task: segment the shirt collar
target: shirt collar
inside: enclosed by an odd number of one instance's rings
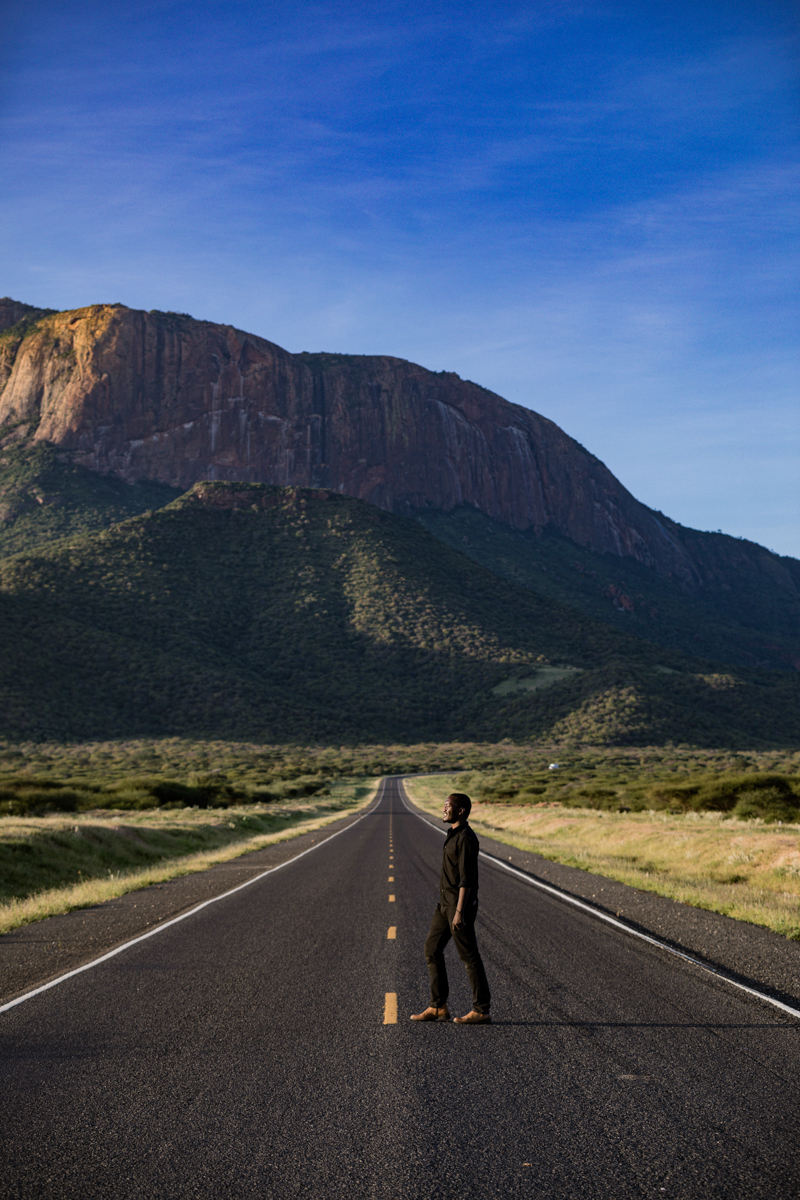
[[[466,821],[461,824],[455,827],[450,827],[447,834],[446,839],[446,843],[452,837],[459,832],[468,828],[468,822]]]

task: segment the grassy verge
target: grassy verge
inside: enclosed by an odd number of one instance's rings
[[[440,771],[509,774],[511,788],[518,791],[527,776],[554,790],[591,780],[614,786],[618,781],[647,783],[661,778],[737,772],[779,772],[800,774],[800,750],[762,751],[747,749],[735,752],[691,746],[601,747],[559,743],[467,742],[330,745],[276,744],[193,740],[173,738],[62,743],[0,741],[0,793],[61,784],[81,791],[99,788],[105,795],[90,807],[112,807],[108,794],[133,783],[179,780],[199,788],[216,784],[251,794],[253,799],[292,798],[276,794],[296,782],[335,778]],[[555,759],[568,764],[563,771],[548,774],[548,764]],[[277,791],[275,796],[258,796],[261,788]]]
[[[626,813],[567,807],[554,800],[531,804],[474,803],[470,822],[477,832],[524,850],[692,905],[766,927],[789,938],[800,939],[800,825],[768,825],[759,820],[744,821],[719,812],[692,812],[684,814],[653,812]],[[452,790],[464,790],[464,779],[454,775],[409,779],[405,785],[410,798],[425,811],[440,816],[443,799]]]
[[[337,783],[325,799],[230,807],[220,814],[192,808],[126,813],[122,824],[119,813],[101,810],[64,818],[62,814],[35,818],[5,818],[0,824],[0,933],[40,919],[98,903],[150,885],[188,874],[325,826],[368,805],[375,796],[377,782],[360,780]]]

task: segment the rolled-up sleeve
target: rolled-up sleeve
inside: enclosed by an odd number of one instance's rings
[[[476,888],[478,883],[478,848],[477,841],[474,837],[470,837],[467,830],[460,840],[458,859],[458,887]]]

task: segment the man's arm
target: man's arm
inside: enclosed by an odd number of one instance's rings
[[[458,928],[463,922],[463,912],[468,898],[478,882],[477,843],[474,836],[466,836],[467,831],[464,831],[460,839],[459,854],[459,871],[460,879],[470,881],[468,885],[460,885],[456,914],[453,921],[453,929]]]
[[[454,929],[463,924],[463,918],[462,913],[465,906],[471,890],[469,887],[460,887],[456,910],[453,921],[453,927]]]

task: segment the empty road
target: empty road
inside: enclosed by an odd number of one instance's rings
[[[372,811],[314,851],[71,979],[0,1014],[2,1193],[3,1198],[353,1197],[485,1200],[490,1197],[629,1197],[787,1199],[800,1195],[798,1116],[800,1112],[800,1023],[700,970],[623,933],[481,860],[479,940],[493,993],[493,1025],[477,1027],[410,1023],[429,998],[422,946],[436,900],[442,835],[407,808],[399,781],[387,780]],[[450,945],[451,1009],[458,1014],[471,1008],[466,975]]]

